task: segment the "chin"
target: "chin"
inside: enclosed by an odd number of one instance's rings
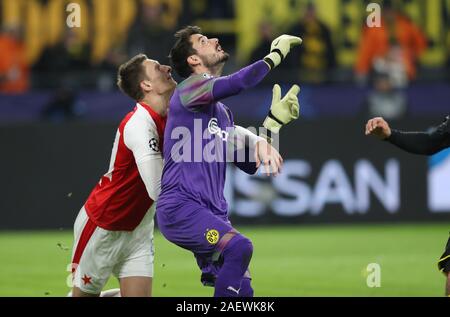
[[[219,57],[219,63],[222,62],[226,62],[229,58],[229,54],[225,52],[221,54],[223,55]]]

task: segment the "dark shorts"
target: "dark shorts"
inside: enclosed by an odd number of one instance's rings
[[[196,254],[205,255],[214,253],[219,246],[219,242],[229,231],[235,231],[228,220],[226,216],[217,216],[210,210],[194,202],[185,202],[182,204],[161,207],[157,209],[156,213],[159,228],[165,238],[183,248],[190,250]]]
[[[444,273],[449,273],[450,271],[450,237],[449,240],[447,242],[445,250],[438,263],[439,270],[443,272]]]
[[[159,207],[156,212],[159,229],[166,239],[177,245],[194,253],[198,265],[202,273],[201,282],[207,286],[213,286],[216,276],[222,265],[221,252],[225,247],[239,232],[233,228],[226,216],[219,216],[212,213],[212,211],[194,202],[185,202],[184,204]]]

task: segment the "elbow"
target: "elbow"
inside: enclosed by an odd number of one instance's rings
[[[157,189],[156,186],[154,186],[153,189],[147,189],[148,194],[150,199],[154,201],[155,202],[156,202],[159,196],[160,192],[161,191],[159,187]]]

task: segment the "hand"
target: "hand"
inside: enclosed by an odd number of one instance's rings
[[[281,89],[279,85],[275,84],[273,88],[273,93],[272,102],[269,113],[265,120],[263,124],[264,127],[269,130],[273,133],[279,133],[280,128],[285,125],[299,117],[299,103],[297,95],[301,88],[297,85],[293,85],[284,97],[281,100]]]
[[[366,127],[365,134],[368,135],[374,135],[381,139],[387,139],[391,134],[391,130],[387,122],[381,117],[377,117],[372,119],[371,119],[367,122]]]
[[[273,173],[275,177],[281,172],[281,168],[283,163],[283,159],[277,150],[264,140],[261,140],[256,143],[255,154],[256,168],[259,168],[260,165],[263,164],[267,176],[270,176],[270,173]]]
[[[271,45],[271,49],[270,53],[264,59],[271,69],[272,69],[279,65],[281,62],[287,55],[292,47],[302,44],[302,39],[299,37],[284,34],[274,39]]]

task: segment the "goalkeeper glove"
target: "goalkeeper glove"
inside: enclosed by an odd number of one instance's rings
[[[279,65],[281,62],[287,55],[292,47],[302,44],[302,38],[285,34],[278,37],[272,41],[270,54],[264,57],[264,61],[269,65],[270,69],[272,69]]]
[[[293,85],[284,97],[281,100],[281,89],[279,85],[275,84],[273,88],[273,95],[271,107],[268,115],[265,120],[263,124],[264,127],[273,133],[279,133],[280,128],[285,125],[299,117],[299,103],[297,95],[301,88],[297,85]]]

